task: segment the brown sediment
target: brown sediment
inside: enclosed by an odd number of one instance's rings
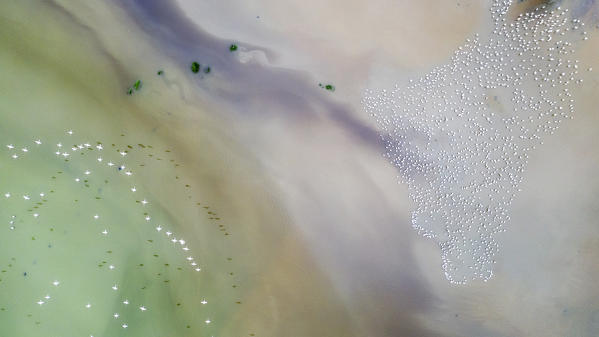
[[[515,0],[508,13],[508,17],[514,19],[520,15],[530,12],[533,12],[545,8],[549,9],[560,4],[563,1],[559,0]]]

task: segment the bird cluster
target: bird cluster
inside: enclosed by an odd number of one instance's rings
[[[493,22],[492,31],[484,40],[477,34],[458,49],[447,64],[434,68],[426,75],[403,86],[397,85],[393,90],[367,91],[363,101],[366,110],[376,119],[386,146],[385,156],[398,169],[401,182],[406,184],[415,207],[412,213],[412,226],[422,235],[435,240],[441,249],[443,270],[449,282],[461,284],[477,279],[487,281],[492,277],[495,258],[499,249],[496,234],[503,232],[510,219],[509,209],[520,186],[529,155],[547,134],[553,134],[564,121],[572,118],[574,111],[573,87],[582,83],[579,73],[579,61],[574,58],[575,44],[588,38],[582,21],[569,18],[568,8],[540,6],[513,19],[508,17],[511,0],[495,0],[491,7]]]
[[[131,286],[121,287],[118,283],[120,265],[117,258],[119,246],[125,244],[135,247],[134,241],[140,241],[141,235],[154,236],[166,242],[159,247],[154,239],[148,239],[146,244],[153,250],[169,249],[164,255],[181,259],[174,264],[188,267],[194,274],[202,271],[200,264],[192,254],[188,241],[164,224],[168,221],[158,209],[156,220],[152,216],[152,203],[146,198],[136,198],[137,195],[148,193],[133,185],[133,164],[124,162],[131,154],[132,145],[126,150],[114,148],[109,152],[101,142],[75,142],[73,130],[68,130],[65,141],[46,142],[35,138],[30,147],[7,144],[2,181],[7,182],[28,172],[31,184],[27,186],[14,186],[0,185],[9,190],[4,191],[0,215],[4,216],[10,211],[8,232],[1,235],[8,242],[17,242],[23,238],[21,233],[28,232],[33,242],[42,235],[32,235],[48,227],[51,232],[60,228],[63,235],[78,235],[77,240],[87,238],[92,241],[86,244],[84,249],[104,261],[89,263],[104,273],[101,279],[107,282],[102,289],[95,291],[86,298],[78,297],[76,306],[82,310],[94,311],[94,298],[99,302],[111,301],[121,303],[122,308],[104,314],[111,317],[119,329],[131,329],[129,319],[138,323],[143,317],[134,316],[128,306],[137,306],[140,315],[153,309],[142,302],[145,297],[129,293]],[[61,286],[70,290],[85,288],[79,282],[81,275],[73,277],[74,270],[68,269],[89,265],[77,262],[69,266],[62,266],[54,270],[41,271],[37,280],[43,284],[39,277],[46,278],[48,288],[38,299],[30,301],[32,306],[42,309],[60,300],[69,301],[76,297],[60,291]],[[50,178],[36,177],[37,171],[28,169],[18,163],[31,157],[54,158],[62,169]],[[118,217],[111,213],[111,204],[124,201],[132,203],[125,209],[131,209],[131,223],[118,223]],[[49,207],[62,187],[66,190],[81,190],[77,195],[69,194],[64,196],[75,205],[66,208],[63,200],[55,200],[56,207]],[[37,259],[38,251],[31,255],[26,244],[18,243],[14,256]],[[220,220],[216,213],[203,206],[210,221]],[[70,212],[80,223],[74,227],[64,223],[73,220],[66,215]],[[61,185],[57,184],[58,176],[63,176],[66,170],[73,178],[63,179]],[[128,261],[131,255],[122,246],[122,261]],[[213,321],[204,316],[202,325],[210,326]],[[18,259],[13,257],[8,267],[14,269]],[[108,178],[117,181],[116,187],[111,189]],[[90,212],[90,205],[104,211]],[[115,251],[111,250],[94,253],[108,247],[115,247]],[[130,301],[128,295],[135,295],[139,301]],[[155,253],[150,261],[158,261],[159,254]],[[49,256],[64,257],[59,251],[55,256],[50,250]],[[229,235],[223,225],[219,225],[219,230]],[[203,299],[198,304],[203,307],[209,302]],[[180,165],[172,159],[169,164],[176,167]],[[81,243],[71,242],[73,247],[81,247]],[[168,269],[169,263],[159,264],[164,269]],[[99,278],[89,271],[82,274]],[[2,279],[3,273],[0,277],[0,286],[7,284]],[[146,154],[151,158],[162,160],[152,154]],[[139,144],[140,148],[147,149],[152,147]],[[24,272],[23,277],[32,277],[30,273]],[[157,275],[164,278],[168,271]],[[53,265],[61,265],[60,261],[53,261]],[[168,286],[169,279],[165,279],[163,285]],[[48,180],[47,184],[38,183],[44,179]],[[17,215],[19,208],[27,209]],[[137,207],[141,207],[143,211],[133,211]],[[67,256],[73,256],[75,252],[67,252]],[[86,260],[83,252],[79,260]],[[25,306],[23,310],[30,311],[31,307]],[[77,144],[68,147],[62,143]],[[13,279],[15,285],[23,282]],[[178,267],[179,272],[184,272],[184,268]],[[12,309],[1,306],[3,311]],[[137,232],[137,237],[129,234]],[[62,309],[53,309],[56,313]],[[169,262],[168,257],[162,262]]]

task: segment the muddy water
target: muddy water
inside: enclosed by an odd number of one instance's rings
[[[304,336],[594,336],[598,328],[593,277],[596,270],[596,164],[595,71],[584,73],[585,84],[576,94],[578,114],[532,155],[519,197],[514,201],[511,223],[502,239],[494,277],[487,282],[454,287],[444,279],[438,246],[410,229],[410,212],[413,208],[406,187],[396,183],[398,172],[381,156],[385,149],[374,123],[359,104],[364,88],[383,87],[425,74],[431,67],[444,63],[466,38],[489,31],[487,5],[476,2],[421,2],[417,4],[334,2],[313,9],[297,2],[179,3],[180,7],[155,1],[84,3],[24,1],[1,4],[0,101],[2,154],[1,235],[0,330],[7,335],[33,336],[49,331],[61,335]],[[590,38],[576,52],[581,63],[597,69],[593,2],[579,2]],[[195,60],[212,72],[191,73],[190,64]],[[139,78],[142,87],[127,96],[127,91]],[[334,84],[334,93],[319,87],[317,83]],[[59,141],[69,156],[55,155]],[[172,236],[185,240],[185,245],[169,241]],[[232,42],[238,45],[237,54],[228,51]]]

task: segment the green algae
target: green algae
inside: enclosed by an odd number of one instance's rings
[[[190,68],[193,73],[198,73],[200,69],[200,65],[199,63],[194,61],[193,63],[192,61]]]

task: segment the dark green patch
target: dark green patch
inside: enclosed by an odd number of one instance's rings
[[[164,73],[163,70],[159,70],[157,73],[157,75],[162,75]]]
[[[194,73],[198,73],[200,69],[200,64],[197,62],[192,62],[191,67],[191,71]]]
[[[233,52],[237,50],[238,48],[239,47],[235,44],[231,44],[229,48],[230,52]]]

